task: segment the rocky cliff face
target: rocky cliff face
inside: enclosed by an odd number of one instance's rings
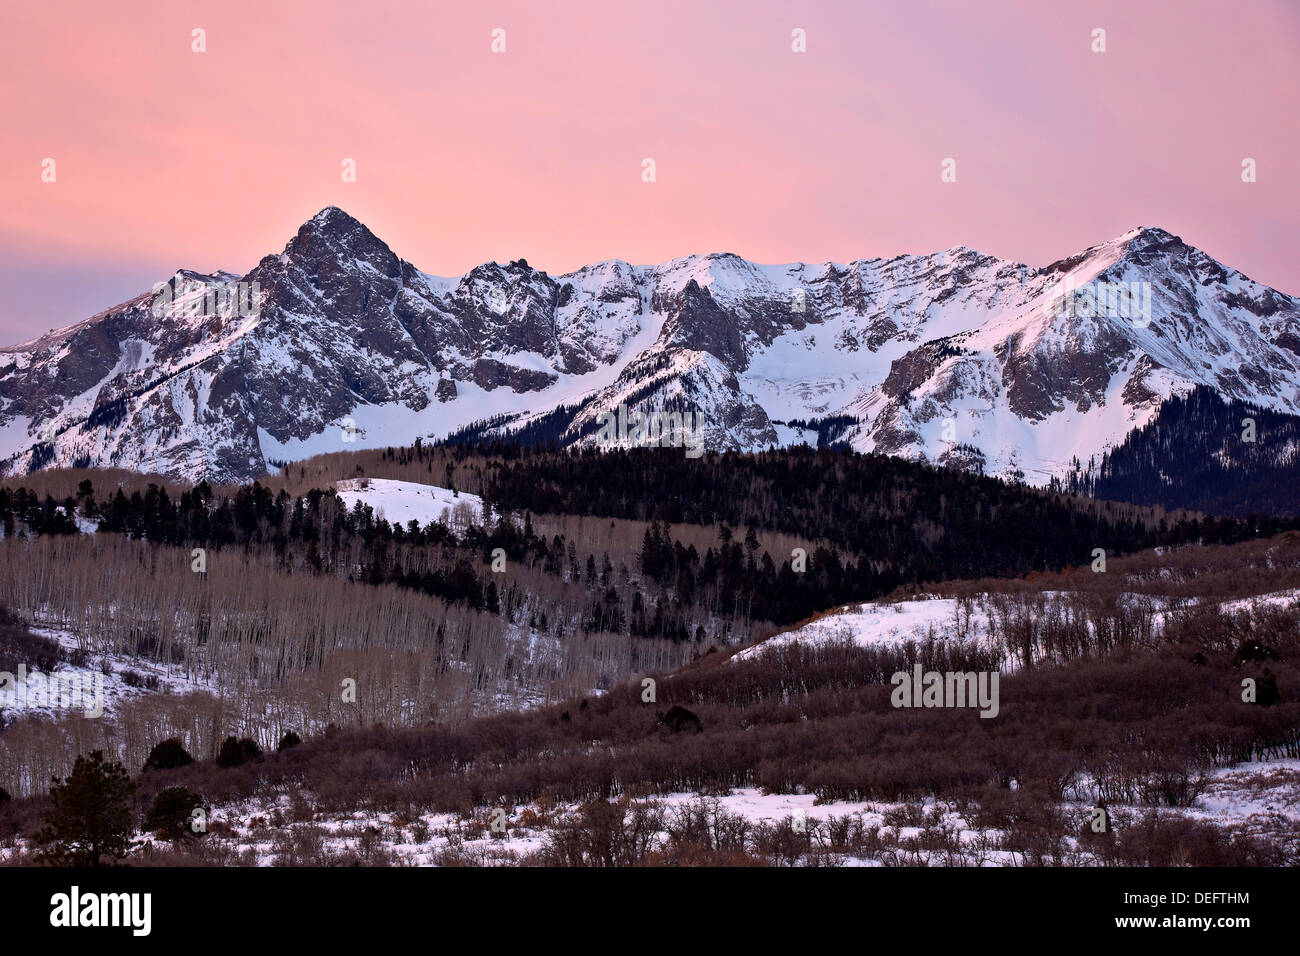
[[[244,275],[178,272],[158,288],[70,327],[0,352],[0,466],[7,475],[58,465],[108,465],[225,481],[253,478],[279,462],[325,451],[434,439],[489,417],[505,432],[568,407],[559,434],[570,443],[593,443],[600,414],[615,409],[694,411],[701,417],[707,449],[752,449],[815,439],[815,419],[842,418],[841,439],[855,447],[1044,481],[1111,447],[1150,418],[1163,399],[1205,384],[1228,398],[1283,412],[1300,413],[1300,302],[1227,268],[1161,229],[1140,229],[1041,269],[963,249],[842,264],[763,266],[729,254],[692,256],[649,267],[606,261],[554,278],[519,261],[485,264],[456,279],[430,276],[399,258],[360,222],[332,206],[305,223],[284,249]]]

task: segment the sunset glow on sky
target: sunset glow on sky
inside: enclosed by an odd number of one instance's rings
[[[72,323],[144,290],[179,267],[244,273],[325,205],[339,205],[360,219],[401,256],[426,272],[454,276],[485,260],[519,258],[556,274],[608,257],[646,264],[696,252],[730,251],[760,262],[847,260],[964,246],[1040,265],[1143,225],[1160,225],[1259,281],[1299,294],[1300,4],[1290,2],[886,3],[547,3],[450,4],[369,1],[342,12],[304,1],[20,4],[6,0],[0,32],[0,284],[0,345]],[[940,162],[956,159],[957,183],[940,182]],[[1258,182],[1240,180],[1245,157],[1257,160]],[[1108,31],[1105,54],[1090,49],[1094,27]],[[506,30],[506,53],[491,52],[491,30]],[[807,53],[790,50],[794,28],[807,31]],[[343,159],[356,159],[357,182],[341,182]],[[206,30],[206,53],[190,51],[195,27]],[[57,181],[40,180],[44,158],[57,161]],[[656,182],[640,179],[644,157],[656,162]]]

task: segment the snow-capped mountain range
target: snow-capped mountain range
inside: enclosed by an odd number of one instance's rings
[[[487,419],[498,434],[544,420],[568,443],[592,444],[602,413],[618,408],[694,410],[702,418],[707,450],[750,450],[816,440],[816,420],[835,419],[834,438],[859,448],[1044,482],[1117,443],[1152,417],[1163,399],[1203,384],[1251,405],[1300,415],[1300,300],[1257,283],[1159,228],[1141,228],[1045,267],[1028,266],[959,247],[931,254],[819,264],[759,265],[728,253],[687,256],[649,267],[609,260],[555,277],[519,261],[484,264],[455,279],[421,273],[344,211],[329,206],[302,226],[281,254],[264,257],[248,274],[177,272],[166,284],[69,327],[0,351],[0,474],[73,464],[131,468],[189,479],[245,480],[312,453],[433,440]],[[1064,291],[1133,289],[1134,299],[1103,299],[1095,308]]]

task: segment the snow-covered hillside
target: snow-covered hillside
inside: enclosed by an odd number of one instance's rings
[[[414,519],[422,528],[432,522],[441,522],[450,525],[480,524],[482,513],[482,500],[479,496],[430,485],[388,479],[364,478],[336,482],[335,489],[350,510],[359,502],[374,509],[375,517],[405,526]]]
[[[818,419],[840,419],[835,436],[853,447],[1043,482],[1110,447],[1151,418],[1163,399],[1205,384],[1225,397],[1292,414],[1300,413],[1300,300],[1260,285],[1159,228],[1141,228],[1042,268],[1003,260],[960,246],[940,252],[842,263],[759,265],[729,253],[686,256],[648,267],[610,260],[555,277],[519,261],[484,264],[457,278],[432,277],[404,261],[348,213],[330,206],[303,225],[281,254],[267,256],[247,274],[178,272],[164,285],[77,324],[0,352],[0,472],[14,474],[56,465],[122,466],[192,479],[243,480],[309,454],[435,440],[470,425],[503,433],[532,422],[563,443],[592,444],[602,415],[618,408],[692,410],[702,418],[706,450],[751,450],[808,439]],[[1079,290],[1100,290],[1086,309]]]
[[[911,600],[870,602],[838,608],[736,653],[732,660],[750,659],[794,643],[813,645],[840,643],[863,647],[896,646],[911,642],[965,642],[990,650],[996,650],[996,614],[990,595],[981,594],[964,603],[957,599],[932,596]],[[1300,591],[1290,589],[1224,602],[1213,602],[1224,614],[1238,614],[1270,608],[1289,607],[1300,601]],[[1163,628],[1169,614],[1167,598],[1133,594],[1124,596],[1130,602],[1144,601],[1150,606],[1153,627]],[[1040,596],[1049,603],[1064,595],[1047,591]]]
[[[14,684],[0,687],[0,711],[7,721],[35,716],[57,720],[78,714],[94,719],[112,720],[125,702],[153,694],[181,695],[217,689],[215,684],[188,673],[183,665],[168,666],[146,658],[113,652],[91,651],[83,639],[65,629],[36,626],[33,633],[57,642],[68,653],[84,657],[84,663],[61,662],[50,674],[35,669],[11,676]]]
[[[811,645],[830,643],[845,643],[864,647],[902,644],[908,642],[959,640],[979,641],[988,637],[989,615],[979,607],[972,608],[969,614],[964,613],[956,599],[934,598],[893,602],[873,602],[839,609],[820,616],[808,623],[777,635],[737,653],[732,660],[745,660],[796,642]]]

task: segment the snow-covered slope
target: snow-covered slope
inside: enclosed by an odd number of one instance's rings
[[[246,275],[177,272],[164,288],[174,302],[159,315],[152,291],[58,332],[0,351],[0,470],[12,475],[47,466],[81,464],[129,467],[195,479],[240,480],[309,454],[435,439],[488,419],[496,432],[541,423],[564,443],[595,443],[601,414],[616,409],[695,411],[702,419],[707,450],[747,450],[807,439],[811,419],[839,418],[837,436],[854,447],[1044,481],[1116,443],[1151,417],[1162,399],[1205,383],[1230,398],[1300,414],[1300,300],[1259,285],[1160,229],[1140,229],[1040,269],[958,247],[933,254],[823,264],[757,265],[732,254],[688,255],[650,268],[611,260],[553,277],[520,261],[484,264],[457,278],[432,277],[403,261],[358,221],[331,206],[307,222],[279,255],[268,256]],[[1098,283],[1144,290],[1145,318],[1060,308],[1063,289]],[[242,294],[221,296],[235,282]]]
[[[835,610],[792,630],[786,631],[736,653],[732,660],[750,659],[793,643],[814,645],[842,643],[865,647],[898,645],[931,641],[967,641],[989,643],[989,614],[981,607],[973,607],[965,613],[956,599],[934,597],[926,599],[891,602],[872,602]]]
[[[752,659],[795,643],[807,646],[843,644],[865,647],[897,647],[905,644],[948,643],[995,652],[1000,648],[998,613],[1006,614],[1008,610],[995,611],[993,597],[987,593],[975,596],[969,601],[927,595],[913,600],[881,600],[838,608],[737,652],[732,659],[738,661]],[[1294,606],[1300,599],[1300,590],[1288,589],[1225,602],[1209,602],[1228,615],[1255,612],[1265,609]],[[1169,602],[1165,597],[1131,594],[1124,599],[1149,604],[1153,629],[1164,629],[1169,616]],[[1048,592],[1040,596],[1051,610],[1059,599],[1067,596],[1061,592]]]
[[[372,508],[376,517],[406,527],[413,519],[422,528],[432,522],[441,522],[450,525],[457,523],[464,525],[480,523],[483,503],[479,496],[430,485],[387,479],[362,478],[339,481],[335,486],[338,495],[350,509],[359,503]]]

